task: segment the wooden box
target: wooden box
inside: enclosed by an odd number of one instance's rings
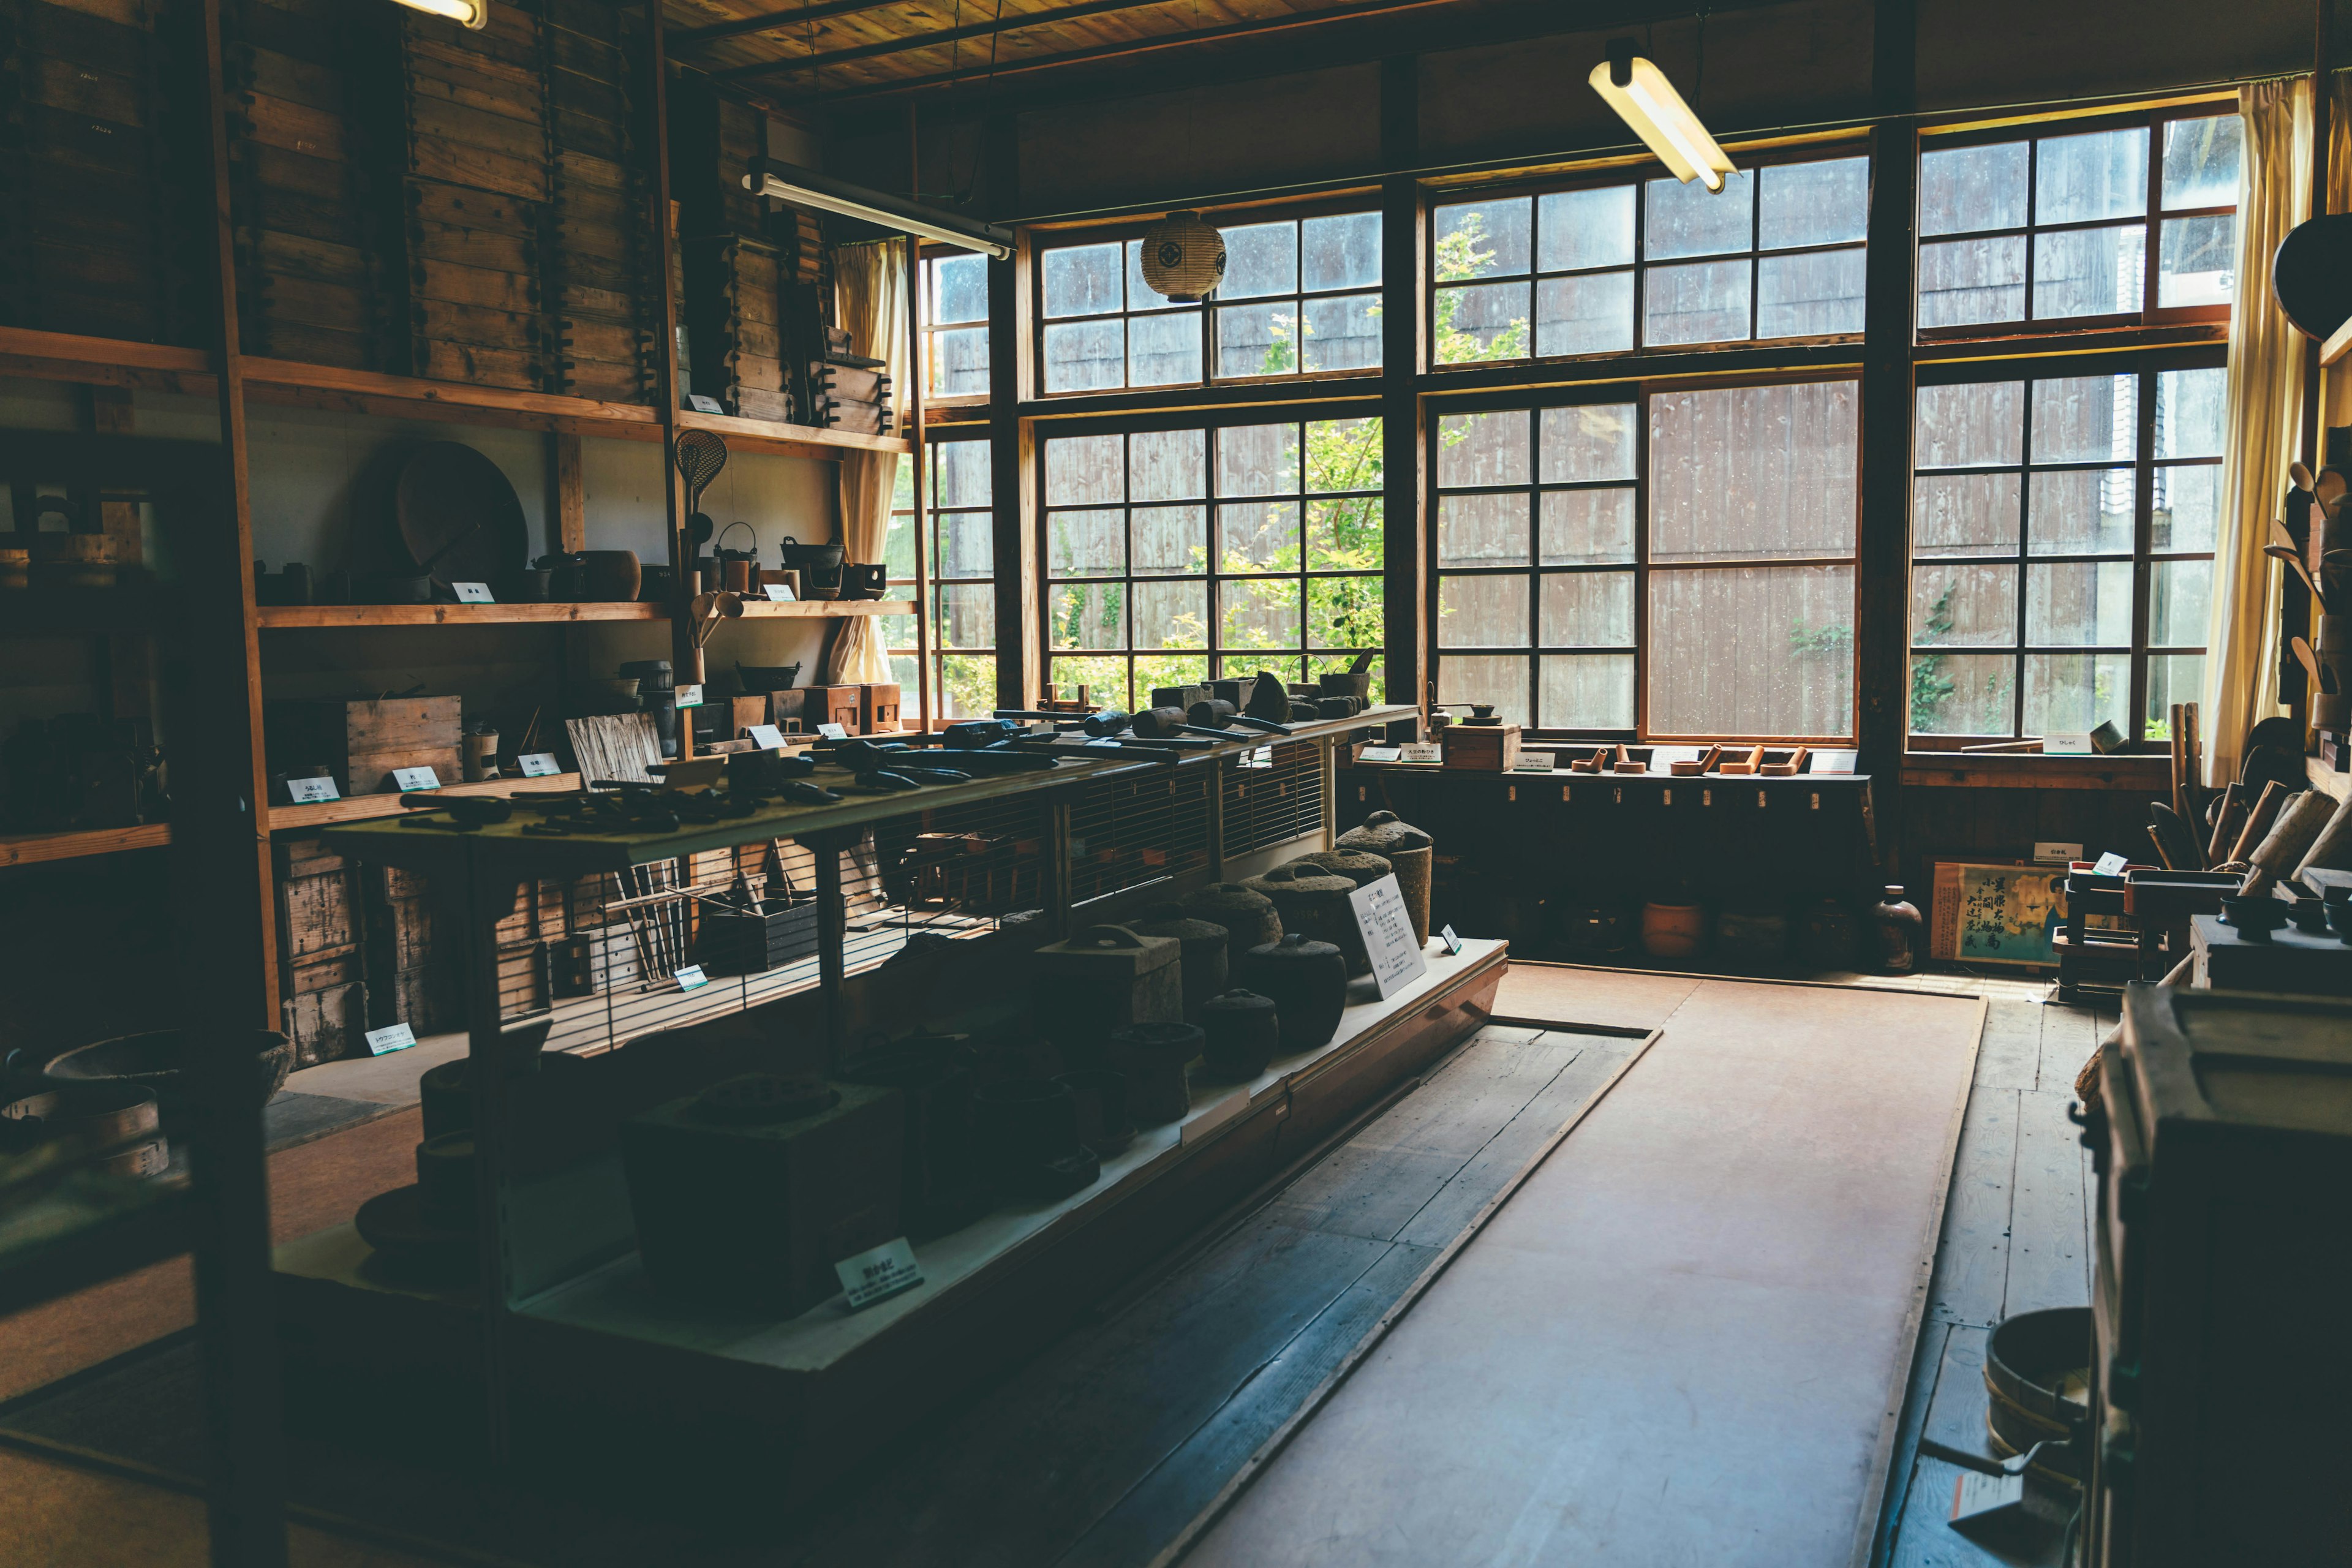
[[[1073,1069],[1103,1066],[1109,1031],[1129,1023],[1183,1022],[1180,942],[1175,938],[1143,935],[1119,925],[1102,925],[1082,930],[1065,941],[1038,947],[1033,957],[1033,1007],[1036,1027],[1059,1049],[1066,1066]]]
[[[456,696],[349,700],[279,700],[267,705],[267,735],[273,769],[316,762],[327,763],[344,797],[396,791],[392,775],[394,769],[429,765],[443,784],[461,778],[460,742],[462,700]]]
[[[863,688],[857,686],[813,686],[803,689],[803,727],[814,733],[822,723],[840,724],[851,735],[862,733],[864,701]]]
[[[817,908],[814,892],[794,897],[772,897],[756,901],[751,909],[740,908],[715,898],[699,902],[696,958],[709,974],[761,973],[817,952]]]
[[[781,258],[774,247],[730,235],[682,239],[681,246],[691,358],[692,390],[719,401],[728,411],[747,417],[781,419],[791,407],[782,321]]]
[[[869,734],[895,731],[900,729],[901,688],[897,683],[869,683],[860,687],[860,729],[863,733]]]
[[[1517,724],[1474,725],[1456,722],[1446,727],[1440,734],[1443,765],[1448,769],[1474,771],[1506,772],[1516,766],[1521,752],[1521,728]]]
[[[786,733],[813,731],[814,726],[810,715],[812,711],[807,703],[808,689],[786,689],[767,693],[768,715],[766,721]]]

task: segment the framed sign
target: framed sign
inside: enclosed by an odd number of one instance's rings
[[[2066,868],[2014,860],[1933,860],[1928,954],[1937,959],[1969,964],[2050,967],[2057,963],[2053,940],[2063,921]]]
[[[1397,879],[1392,873],[1354,890],[1349,896],[1354,916],[1370,960],[1378,994],[1385,1000],[1411,981],[1427,973],[1422,944],[1416,941]]]

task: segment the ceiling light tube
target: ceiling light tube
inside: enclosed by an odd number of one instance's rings
[[[400,4],[420,11],[458,22],[469,29],[480,30],[486,26],[488,8],[488,0],[396,0]]]
[[[1608,58],[1590,74],[1589,82],[1680,181],[1686,183],[1696,178],[1711,192],[1720,191],[1735,166],[1661,71],[1648,59],[1633,54],[1631,40],[1613,40],[1608,47]]]
[[[1008,229],[972,221],[920,204],[836,180],[796,165],[766,159],[754,159],[741,183],[747,190],[796,205],[827,211],[904,233],[1006,260],[1013,256],[1014,235]]]

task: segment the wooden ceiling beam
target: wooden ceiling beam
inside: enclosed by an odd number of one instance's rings
[[[883,8],[898,0],[823,0],[794,10],[773,12],[698,27],[670,30],[666,33],[666,43],[671,49],[685,45],[715,42],[758,33],[782,30],[841,16]]]
[[[771,76],[814,71],[831,66],[1062,23],[1107,13],[1150,8],[1171,4],[1173,0],[1084,0],[1078,4],[1050,11],[1023,13],[948,29],[908,35],[847,48],[717,69],[709,73],[715,79],[735,81]],[[1201,35],[1187,33],[1180,36],[1192,38]]]

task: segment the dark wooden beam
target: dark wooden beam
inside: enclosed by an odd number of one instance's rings
[[[670,47],[702,44],[765,32],[779,31],[842,16],[884,8],[897,0],[827,0],[792,11],[769,13],[708,26],[668,32],[666,38]]]
[[[1025,236],[1012,259],[988,262],[990,383],[988,421],[991,447],[997,693],[999,706],[1026,709],[1043,677],[1033,489],[1027,428],[1019,410],[1026,390],[1022,381],[1023,346],[1030,321],[1027,281],[1034,257]],[[1013,114],[992,115],[984,126],[982,142],[990,211],[1016,210],[1019,199],[1019,149],[1017,125]]]
[[[1401,176],[1386,182],[1381,188],[1383,295],[1381,363],[1384,689],[1388,702],[1419,704],[1424,700],[1426,616],[1422,404],[1414,386],[1423,356],[1418,301],[1422,223],[1418,182]],[[1382,164],[1388,169],[1410,169],[1419,162],[1418,110],[1418,58],[1408,55],[1381,62],[1380,116]]]
[[[1047,12],[1024,12],[949,28],[915,33],[861,46],[711,70],[714,79],[731,81],[815,71],[832,66],[1058,24],[1098,15],[1166,5],[1172,0],[1085,0],[1079,4]],[[969,71],[977,72],[986,62],[976,58]],[[969,74],[961,67],[952,76]]]

